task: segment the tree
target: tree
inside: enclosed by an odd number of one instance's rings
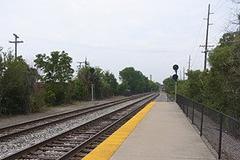
[[[111,95],[115,95],[118,94],[118,84],[117,80],[113,74],[108,71],[106,71],[103,76],[103,81],[104,81],[109,85],[111,89],[110,88]]]
[[[46,54],[40,54],[36,55],[36,59],[34,60],[35,64],[35,66],[43,72],[42,78],[44,82],[48,83],[49,82],[60,82],[62,83],[70,81],[72,78],[74,70],[71,68],[72,58],[67,55],[69,54],[63,51],[61,52],[57,51],[54,51],[53,53],[52,51],[50,56],[46,56]]]
[[[175,81],[171,78],[173,77],[169,77],[169,78],[164,79],[163,83],[164,85],[165,91],[169,94],[173,95],[175,91],[174,89],[175,85]]]
[[[148,87],[149,85],[149,89],[147,90],[152,91],[159,91],[160,83],[151,81],[150,79],[148,83],[149,83]]]
[[[187,73],[188,79],[187,88],[187,92],[186,94],[191,98],[197,101],[202,102],[202,91],[204,83],[204,81],[202,79],[202,72],[199,70],[195,70],[197,71],[190,71]]]
[[[219,42],[219,45],[210,52],[209,57],[210,70],[202,72],[199,70],[193,71],[189,71],[187,74],[189,78],[185,81],[179,81],[179,87],[178,89],[179,93],[189,97],[212,108],[216,109],[232,116],[236,118],[240,118],[240,36],[238,32],[233,32],[231,33],[227,33],[223,35]],[[165,80],[164,84],[171,89],[168,90],[172,91],[173,86],[170,82],[170,80]]]
[[[1,105],[1,112],[5,114],[9,114],[24,113],[30,112],[31,108],[30,99],[30,97],[32,93],[35,80],[34,73],[33,75],[32,70],[21,57],[17,57],[16,59],[13,59],[13,57],[10,53],[9,55],[4,57],[5,61],[3,64],[4,65],[4,69],[2,74],[1,83],[2,92]]]
[[[68,98],[72,96],[67,95],[72,92],[68,92],[70,88],[68,87],[72,87],[69,82],[71,81],[73,74],[74,70],[71,68],[72,58],[67,55],[69,54],[65,52],[53,51],[55,52],[51,52],[50,57],[45,54],[40,54],[36,55],[36,59],[34,60],[35,64],[35,66],[43,72],[43,76],[42,74],[41,79],[44,83],[46,88],[46,93],[45,98],[46,102],[47,102],[53,105],[64,103],[70,99]]]
[[[75,96],[73,97],[78,97],[78,99],[81,97],[85,99],[90,99],[91,97],[91,86],[93,83],[94,87],[94,92],[95,98],[103,98],[112,96],[117,93],[118,84],[116,79],[113,74],[107,71],[108,72],[104,72],[101,68],[97,67],[94,68],[90,66],[86,66],[79,69],[77,79],[74,80],[76,85]]]
[[[126,86],[125,90],[131,90],[129,91],[133,94],[140,93],[141,91],[140,87],[142,87],[138,85],[141,85],[142,78],[139,72],[137,71],[132,67],[128,67],[119,72],[120,77],[120,81],[121,80],[123,85],[121,86]]]
[[[81,99],[90,99],[91,97],[91,84],[93,83],[93,79],[97,79],[92,76],[94,76],[93,69],[90,69],[93,67],[88,66],[84,66],[86,67],[79,68],[78,72],[77,77],[75,80],[76,89],[75,92],[75,97],[77,97]]]
[[[238,33],[234,32],[232,33],[228,33],[224,34],[220,41],[219,47],[218,45],[209,56],[209,62],[211,66],[211,74],[215,84],[213,85],[208,85],[214,89],[211,89],[216,91],[212,94],[218,95],[217,100],[220,102],[217,104],[221,110],[233,116],[238,117],[240,116],[240,105],[239,107],[240,101],[240,86],[240,68],[240,36]],[[213,86],[218,86],[214,88]],[[218,94],[221,93],[221,95]]]
[[[133,95],[134,94],[140,93],[153,91],[152,89],[156,89],[155,91],[158,90],[159,86],[156,86],[158,85],[154,83],[154,86],[155,87],[151,88],[151,84],[153,84],[153,83],[150,82],[146,76],[144,76],[142,72],[136,70],[132,67],[128,67],[119,72],[120,78],[120,79],[122,82],[119,87],[122,93],[130,91]]]
[[[85,85],[82,79],[76,78],[76,80],[75,78],[73,82],[74,84],[73,99],[78,100],[84,100],[89,99],[88,96],[89,95],[88,86]]]

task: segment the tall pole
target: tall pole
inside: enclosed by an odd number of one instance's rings
[[[91,96],[92,94],[91,99],[93,102],[94,98],[94,84],[91,84]]]
[[[188,73],[190,71],[191,67],[191,55],[189,55],[188,68]]]
[[[209,25],[210,13],[210,3],[208,6],[208,11],[207,22],[206,37],[205,44],[205,48],[204,55],[205,53],[204,58],[204,71],[206,71],[207,65],[207,60],[208,46],[208,41],[209,31],[209,27],[210,23]]]
[[[15,35],[15,59],[17,56],[17,37]]]
[[[179,76],[179,80],[182,80],[182,72],[180,68],[180,70],[179,73],[180,71]]]
[[[23,43],[23,41],[20,41],[16,40],[20,37],[15,34],[12,35],[15,37],[15,41],[9,41],[9,43],[14,43],[15,45],[15,60],[17,57],[17,44],[19,43]]]
[[[177,90],[178,84],[177,83],[179,82],[175,81],[175,98],[174,96],[175,100],[176,103],[177,100]]]
[[[79,67],[80,69],[83,63],[85,65],[85,67],[89,65],[89,61],[88,63],[87,58],[85,58],[85,60],[81,62],[77,62],[79,63]]]
[[[185,80],[185,67],[183,67],[183,80]]]
[[[178,78],[177,71],[179,68],[179,66],[175,64],[173,67],[173,69],[175,72],[174,76],[173,74],[173,79],[175,82],[175,98],[174,96],[175,99],[175,103],[177,100],[177,82]]]
[[[238,33],[240,33],[240,12],[238,15]]]

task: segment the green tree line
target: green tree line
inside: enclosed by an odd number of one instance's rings
[[[32,112],[38,112],[44,107],[70,103],[74,101],[89,100],[91,99],[91,87],[94,86],[94,99],[101,99],[113,96],[135,94],[153,91],[157,91],[159,88],[159,84],[150,80],[140,72],[131,67],[126,68],[119,72],[121,82],[119,84],[114,74],[108,71],[105,71],[98,67],[93,67],[89,65],[79,66],[77,70],[77,74],[74,77],[74,69],[71,67],[72,59],[65,51],[52,51],[49,55],[43,54],[37,54],[34,63],[34,67],[30,67],[21,56],[14,58],[11,51],[4,51],[1,47],[0,54],[0,114],[22,114]]]
[[[210,69],[206,71],[195,70],[195,71],[192,70],[187,72],[188,79],[184,81],[182,80],[178,81],[178,90],[180,94],[184,95],[193,99],[208,106],[216,109],[232,116],[239,119],[240,117],[240,36],[239,32],[232,32],[224,34],[220,40],[218,45],[209,53],[208,61],[210,65]],[[174,93],[174,82],[170,77],[164,80],[165,89],[170,93]]]

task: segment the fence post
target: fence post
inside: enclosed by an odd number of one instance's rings
[[[200,136],[202,136],[203,130],[203,119],[204,113],[203,115],[204,111],[204,108],[201,104],[201,119],[200,132]]]
[[[218,159],[221,159],[221,155],[222,145],[222,135],[223,121],[223,115],[224,114],[220,113],[220,123],[219,136],[219,144],[218,155]]]
[[[194,124],[194,112],[195,106],[193,100],[192,103],[192,109],[193,107],[192,114],[192,124]]]
[[[187,111],[186,115],[188,118],[188,106],[189,108],[188,103],[189,105],[188,101],[186,107],[187,105]]]

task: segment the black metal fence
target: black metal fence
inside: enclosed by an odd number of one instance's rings
[[[213,148],[218,154],[218,159],[229,160],[240,160],[240,121],[237,120],[229,116],[203,105],[183,96],[179,95],[177,95],[177,99],[176,101],[187,117],[191,120],[192,124],[196,126],[200,132],[200,136],[204,136],[206,138]]]

